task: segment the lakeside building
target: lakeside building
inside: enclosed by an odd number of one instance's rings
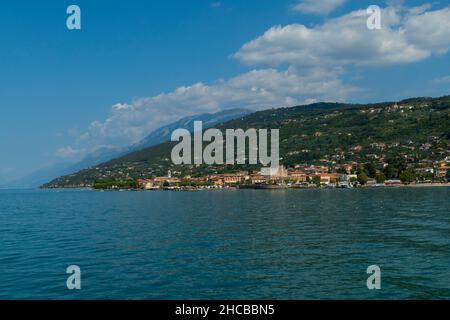
[[[303,171],[295,170],[297,171],[289,171],[288,174],[289,180],[293,181],[293,182],[298,184],[307,182],[307,176],[305,172]]]
[[[244,181],[244,176],[239,174],[226,174],[224,175],[223,176],[223,180],[225,184],[238,184]]]
[[[137,182],[140,188],[146,190],[155,190],[160,189],[160,185],[156,184],[154,180],[155,179],[138,179]]]
[[[223,178],[219,176],[210,176],[208,180],[212,182],[214,186],[223,186],[224,184],[225,183]]]
[[[329,167],[327,166],[318,166],[312,165],[308,167],[305,167],[304,169],[305,173],[310,176],[317,175],[324,173],[328,173],[329,171]]]
[[[168,185],[174,185],[182,183],[181,179],[167,176],[168,177],[158,177],[151,179],[138,179],[137,182],[140,188],[144,189],[145,190],[156,190],[167,184]]]
[[[449,169],[450,171],[450,165],[445,159],[444,161],[438,162],[435,168],[435,174],[436,178],[440,179],[444,179],[447,177],[447,173]]]
[[[260,174],[253,174],[249,176],[249,181],[250,183],[255,185],[266,184],[268,181],[267,177]]]
[[[281,178],[286,178],[288,177],[288,173],[287,169],[283,166],[282,165],[276,168],[268,167],[270,168],[262,168],[260,174],[260,175],[265,176],[272,180],[278,179]]]
[[[183,176],[183,178],[173,177],[170,170],[166,176],[147,179],[136,180],[140,188],[146,190],[172,189],[181,190],[221,188],[232,188],[241,186],[250,187],[254,185],[260,187],[268,186],[275,187],[292,187],[321,186],[345,188],[349,188],[362,185],[371,186],[385,185],[390,186],[399,186],[404,184],[401,180],[395,179],[388,180],[383,183],[378,183],[373,174],[364,182],[358,182],[359,176],[355,173],[365,169],[365,164],[354,162],[338,163],[324,159],[319,165],[298,164],[289,166],[289,169],[282,165],[277,168],[263,168],[258,172],[239,171],[228,173],[216,174],[200,177]],[[450,158],[444,160],[436,161],[429,160],[421,162],[415,165],[407,163],[407,169],[416,173],[415,183],[447,182],[447,174],[450,169]],[[384,161],[372,162],[377,174],[383,173]]]
[[[172,177],[157,177],[153,179],[155,184],[174,184],[181,183],[181,179]]]
[[[424,167],[420,168],[416,168],[416,172],[418,173],[425,174],[429,174],[434,175],[435,173],[435,169],[432,167]]]
[[[211,175],[205,178],[200,182],[204,183],[208,183],[208,182],[216,186],[235,185],[243,183],[251,178],[250,177],[247,171],[240,171],[239,172],[223,174],[219,174]]]
[[[337,174],[322,173],[317,175],[320,177],[320,183],[324,185],[336,184],[338,182],[339,176],[338,174]]]
[[[385,185],[388,186],[403,186],[403,184],[401,180],[393,179],[391,180],[389,180],[385,181]]]

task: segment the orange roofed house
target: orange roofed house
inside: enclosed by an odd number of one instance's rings
[[[302,183],[307,181],[307,176],[305,172],[303,171],[295,170],[297,171],[289,171],[288,174],[289,180],[294,181],[297,183]]]
[[[336,183],[338,179],[338,174],[332,173],[322,173],[318,175],[320,178],[320,183],[323,184],[328,185],[334,183]]]

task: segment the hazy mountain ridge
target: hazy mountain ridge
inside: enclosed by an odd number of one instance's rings
[[[171,134],[175,129],[182,128],[188,129],[193,125],[194,121],[202,121],[205,128],[240,117],[252,112],[245,109],[231,109],[211,114],[203,114],[185,117],[177,121],[159,128],[155,130],[136,144],[126,147],[106,147],[100,148],[84,157],[81,161],[74,163],[59,163],[42,168],[22,178],[6,183],[3,187],[31,188],[39,186],[47,182],[60,176],[67,175],[89,168],[135,151],[153,146],[161,143],[170,140]]]

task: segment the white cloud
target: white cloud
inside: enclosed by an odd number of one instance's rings
[[[88,130],[79,136],[79,144],[83,146],[85,152],[92,151],[100,147],[129,145],[136,142],[163,125],[173,122],[183,117],[205,113],[211,113],[234,108],[247,108],[255,110],[260,110],[275,107],[287,107],[315,101],[343,101],[357,89],[341,82],[339,78],[340,70],[311,69],[301,74],[296,68],[292,67],[284,71],[273,69],[254,70],[227,80],[219,80],[212,84],[197,83],[193,85],[180,87],[169,93],[138,99],[128,104],[117,104],[112,107],[110,116],[106,120],[92,122]],[[59,156],[78,156],[77,150],[71,147],[58,150]]]
[[[262,64],[275,66],[282,64],[287,64],[301,66],[343,66],[347,65],[368,66],[388,65],[417,62],[425,59],[435,54],[443,54],[449,51],[450,43],[450,7],[440,10],[423,12],[427,9],[412,11],[399,11],[395,8],[389,7],[382,11],[382,30],[369,30],[366,25],[367,15],[365,10],[354,11],[341,17],[331,19],[323,24],[310,28],[300,24],[272,27],[261,36],[246,44],[235,54],[236,59],[248,64]]]
[[[119,103],[112,106],[113,111],[114,110],[125,110],[130,109],[134,106],[127,104],[123,104]]]
[[[448,52],[450,45],[450,7],[440,10],[426,12],[416,15],[409,16],[405,21],[403,26],[406,39],[412,44],[421,49],[427,51],[429,55],[434,54],[444,54]]]
[[[450,84],[450,76],[442,76],[444,77],[440,77],[432,80],[432,83],[439,85],[448,84]]]
[[[86,150],[84,149],[77,149],[73,148],[70,146],[62,148],[61,148],[56,151],[56,156],[60,158],[74,158],[82,156],[86,153]]]
[[[432,4],[427,3],[425,4],[418,6],[406,9],[411,15],[416,15],[421,14],[427,11],[432,8]],[[400,8],[402,8],[401,5]]]
[[[333,11],[337,8],[343,5],[347,0],[302,0],[297,4],[293,6],[293,10],[304,13],[309,13],[313,14],[326,15]]]

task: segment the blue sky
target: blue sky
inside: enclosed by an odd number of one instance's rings
[[[358,102],[397,100],[413,96],[436,96],[449,94],[450,76],[448,51],[450,44],[450,11],[446,2],[405,1],[283,0],[162,1],[44,0],[32,1],[3,1],[0,13],[0,94],[1,102],[0,133],[0,184],[53,163],[75,161],[99,147],[127,145],[137,141],[155,128],[188,115],[237,107],[259,109],[292,105],[324,100]],[[354,13],[374,3],[382,8],[383,30],[369,32],[364,24],[366,17]],[[71,4],[79,5],[82,13],[82,30],[70,31],[66,28],[66,8]]]

